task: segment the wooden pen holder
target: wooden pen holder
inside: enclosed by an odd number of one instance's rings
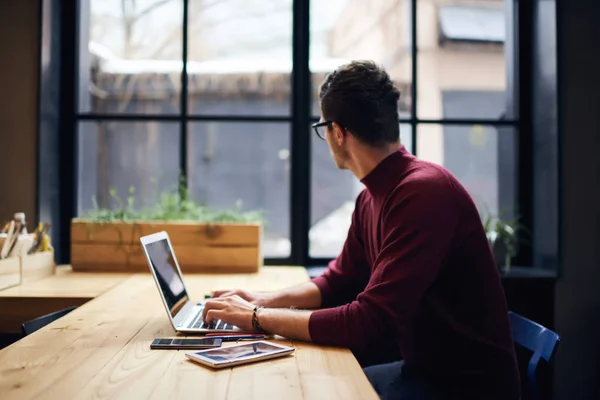
[[[8,288],[19,285],[21,282],[21,268],[20,257],[12,257],[0,261],[0,290]]]
[[[20,257],[21,263],[21,282],[22,284],[34,281],[55,274],[56,266],[54,256],[54,251],[46,251],[44,252],[40,252]]]
[[[21,256],[7,258],[0,261],[0,290],[26,283],[32,282],[37,280],[54,274],[56,267],[53,251],[47,251]]]

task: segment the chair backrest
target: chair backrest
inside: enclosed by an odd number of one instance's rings
[[[22,324],[22,330],[24,337],[42,328],[52,322],[73,311],[76,307],[73,306],[68,308],[57,311],[34,319],[29,321]]]
[[[539,362],[542,358],[548,362],[550,362],[560,341],[560,336],[554,332],[535,322],[513,312],[509,312],[510,323],[514,342],[519,345],[527,349],[533,353],[528,364],[528,379],[533,399],[538,399],[538,394],[536,378],[536,372]]]

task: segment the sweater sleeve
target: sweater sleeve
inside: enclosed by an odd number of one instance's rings
[[[312,279],[312,282],[318,286],[321,294],[321,308],[335,306],[351,302],[365,287],[369,278],[370,269],[366,259],[365,249],[361,238],[359,220],[358,216],[362,207],[364,191],[357,198],[350,228],[341,253],[338,257],[330,262],[327,269],[322,275]]]
[[[450,247],[458,221],[458,211],[448,193],[439,191],[439,183],[421,182],[413,182],[401,192],[405,194],[395,196],[396,200],[382,216],[383,230],[381,250],[375,262],[373,273],[364,291],[351,303],[339,307],[313,311],[309,321],[309,329],[312,340],[316,343],[360,349],[366,349],[380,338],[393,332],[400,334],[417,309],[423,295],[435,278]]]

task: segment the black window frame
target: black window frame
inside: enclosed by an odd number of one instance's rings
[[[187,176],[187,139],[189,122],[197,121],[226,122],[287,122],[291,126],[290,217],[291,256],[283,258],[265,258],[264,265],[290,265],[317,266],[327,264],[332,258],[312,258],[309,253],[309,242],[311,191],[311,141],[307,133],[311,123],[319,121],[312,115],[311,76],[309,65],[310,31],[310,0],[293,0],[292,39],[291,109],[289,116],[215,115],[196,115],[187,113],[187,64],[189,0],[183,0],[182,27],[182,60],[180,113],[176,115],[138,114],[98,114],[78,111],[79,53],[83,48],[79,40],[79,25],[81,21],[80,1],[68,0],[57,4],[61,11],[58,22],[52,26],[60,35],[60,88],[61,98],[59,116],[59,167],[61,174],[58,184],[58,229],[61,233],[56,247],[58,261],[65,264],[70,261],[70,222],[77,215],[78,155],[78,124],[82,121],[129,121],[178,122],[180,126],[180,169]],[[532,95],[531,45],[533,34],[532,29],[520,30],[532,18],[532,7],[524,2],[505,0],[505,10],[510,14],[505,46],[512,46],[512,52],[506,51],[507,62],[514,67],[515,91],[513,95],[517,117],[510,113],[499,119],[421,119],[417,115],[418,77],[418,39],[417,12],[418,0],[410,0],[412,72],[410,117],[400,119],[400,123],[411,125],[412,152],[417,155],[417,129],[420,125],[433,124],[444,126],[480,124],[495,127],[513,127],[517,138],[517,207],[521,222],[528,227],[532,227],[533,156],[531,99]],[[532,246],[520,244],[514,261],[515,265],[532,265]],[[527,242],[532,243],[534,232],[530,232]]]

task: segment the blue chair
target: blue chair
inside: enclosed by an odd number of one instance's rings
[[[550,363],[561,337],[554,332],[535,322],[513,312],[509,312],[510,323],[514,342],[519,345],[534,353],[529,360],[527,371],[529,387],[533,399],[539,399],[539,394],[536,379],[536,371],[541,358]]]

